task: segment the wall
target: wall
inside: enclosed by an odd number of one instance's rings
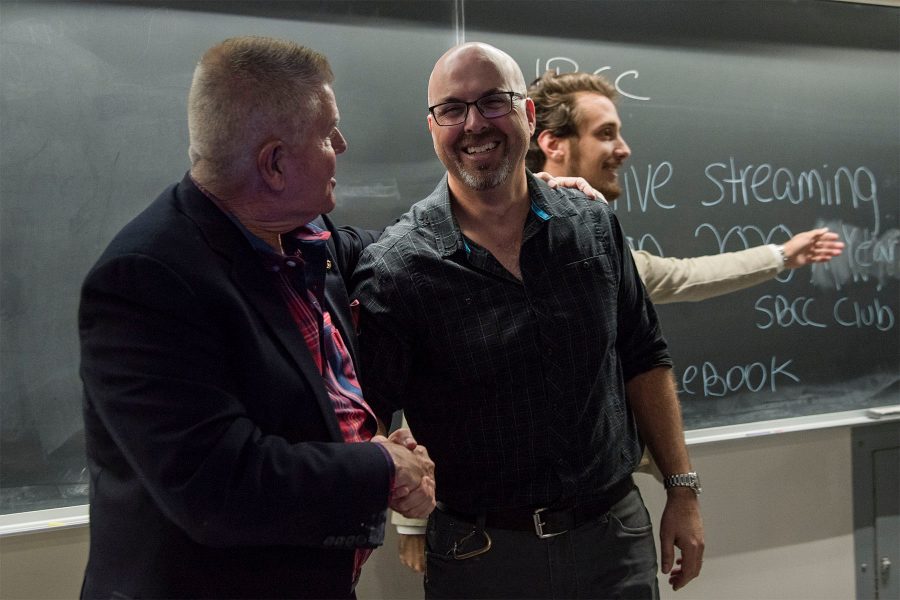
[[[68,529],[0,538],[0,599],[22,599],[76,598],[79,594],[83,572],[87,559],[89,543],[88,528],[84,526]]]
[[[702,577],[677,594],[661,586],[663,598],[710,600],[770,599],[811,600],[845,599],[855,597],[854,576],[850,428],[843,427],[706,444],[690,448],[694,465],[701,474],[704,487],[702,504],[707,546]],[[76,598],[87,551],[87,528],[0,539],[0,598]],[[396,535],[390,531],[384,547],[373,555],[366,568],[358,592],[360,600],[422,598],[420,579],[400,565],[396,557]],[[644,474],[637,477],[656,525],[665,499],[660,485]]]
[[[838,428],[710,444],[691,448],[692,462],[701,475],[704,491],[701,504],[706,532],[706,549],[702,576],[685,589],[688,598],[707,599],[847,599],[855,596],[850,428]],[[641,476],[640,485],[656,526],[665,498],[661,486],[648,484],[647,476]],[[664,597],[677,597],[670,591]]]

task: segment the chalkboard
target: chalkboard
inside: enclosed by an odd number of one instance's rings
[[[627,189],[616,209],[633,243],[667,256],[693,256],[754,245],[826,222],[850,244],[846,256],[828,268],[782,275],[777,281],[703,304],[659,307],[676,362],[688,428],[836,411],[898,402],[898,275],[898,163],[900,159],[900,67],[897,37],[900,9],[829,2],[479,2],[475,1],[201,2],[4,2],[0,3],[0,386],[0,514],[86,503],[76,317],[79,286],[86,271],[119,228],[187,169],[186,95],[193,67],[203,50],[228,36],[250,34],[292,38],[328,54],[336,75],[335,89],[349,151],[339,159],[336,220],[371,227],[382,227],[431,190],[443,172],[425,128],[426,83],[435,58],[459,39],[487,41],[509,51],[530,79],[545,68],[603,70],[623,91],[620,111],[633,155],[623,172]],[[769,202],[776,172],[798,194],[803,181],[821,179],[824,191]]]
[[[4,2],[0,6],[0,81],[2,162],[0,166],[0,229],[2,284],[2,378],[0,447],[0,514],[87,503],[76,315],[79,290],[85,274],[113,235],[168,185],[179,180],[188,168],[186,98],[194,66],[205,48],[234,35],[264,35],[294,39],[328,55],[336,76],[335,91],[349,150],[339,158],[337,217],[363,226],[382,227],[431,190],[443,172],[424,129],[426,81],[435,58],[457,41],[454,2],[104,2]]]
[[[514,56],[530,81],[545,70],[599,72],[614,82],[621,93],[619,112],[632,155],[620,173],[625,189],[615,208],[632,245],[663,256],[685,257],[719,253],[788,239],[791,234],[827,224],[848,244],[844,255],[828,266],[783,273],[770,283],[703,303],[662,305],[658,310],[673,354],[686,427],[691,429],[833,412],[900,403],[900,232],[897,215],[900,208],[900,8],[833,2],[563,2],[466,3],[466,40],[491,42]]]

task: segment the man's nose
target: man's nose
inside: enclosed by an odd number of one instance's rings
[[[618,142],[614,150],[614,154],[621,160],[625,160],[630,156],[631,152],[630,148],[625,141],[623,137],[619,136]]]
[[[348,147],[348,143],[346,139],[340,131],[336,129],[332,144],[335,150],[336,154],[340,154],[346,151]]]
[[[468,107],[468,112],[464,124],[465,132],[476,132],[481,131],[489,127],[489,119],[483,116],[474,104]]]

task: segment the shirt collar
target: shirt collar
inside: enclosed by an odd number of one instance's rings
[[[460,250],[470,252],[458,224],[452,213],[447,175],[445,174],[441,181],[429,197],[425,199],[423,218],[426,225],[432,229],[438,251],[444,257],[449,256]],[[541,222],[546,222],[553,218],[574,215],[575,211],[565,192],[551,189],[547,184],[527,171],[528,187],[532,215]]]
[[[329,240],[332,233],[311,222],[292,231],[282,236],[284,246],[285,255],[282,255],[273,249],[270,245],[254,234],[231,212],[225,209],[224,204],[209,190],[196,181],[191,174],[191,180],[198,189],[234,223],[255,250],[267,257],[279,263],[289,257],[294,258],[297,254],[297,250],[301,249],[306,243],[320,243]]]

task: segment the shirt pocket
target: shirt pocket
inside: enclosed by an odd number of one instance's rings
[[[589,347],[596,348],[596,343],[614,343],[617,327],[619,277],[608,254],[600,254],[583,258],[564,265],[560,270],[558,286],[556,296],[561,316],[571,323],[570,337],[574,340],[583,342]]]

